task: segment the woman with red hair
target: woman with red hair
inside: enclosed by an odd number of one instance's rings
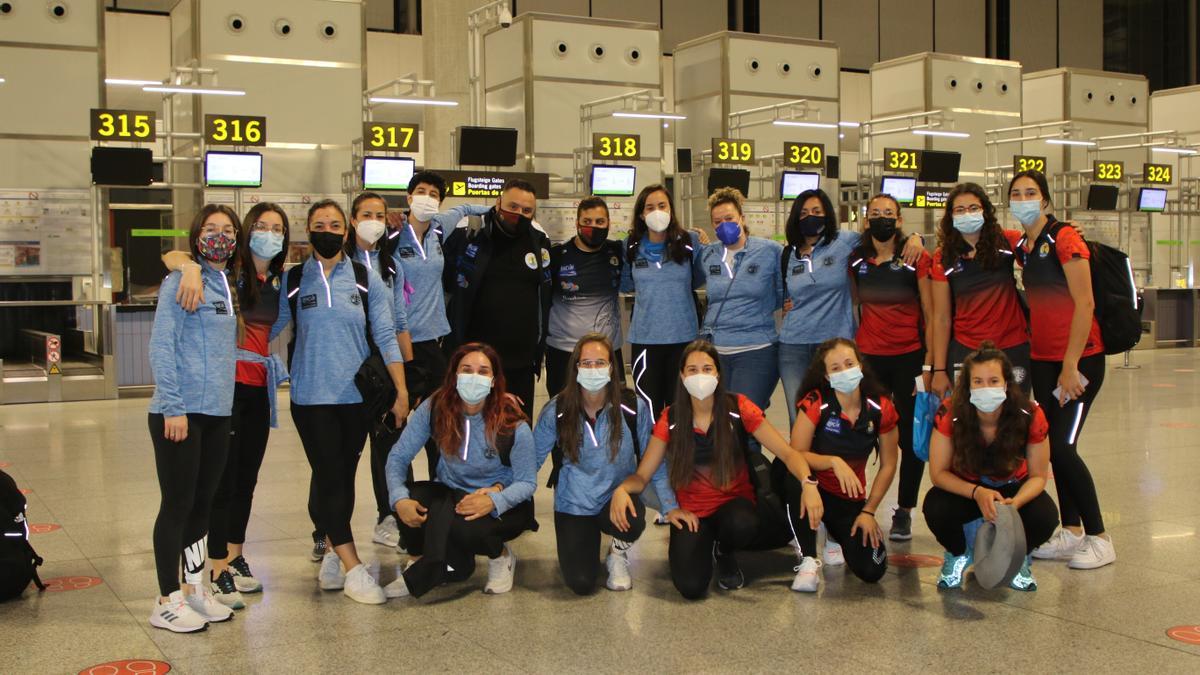
[[[493,348],[482,343],[469,343],[458,348],[451,358],[443,385],[412,414],[402,435],[391,450],[386,465],[389,499],[399,519],[401,535],[415,561],[384,590],[388,597],[420,596],[444,582],[465,580],[473,574],[476,554],[489,557],[488,580],[483,592],[495,595],[512,589],[516,559],[506,544],[526,530],[536,529],[532,497],[535,491],[537,473],[533,435],[522,411],[508,394],[500,358]],[[436,470],[436,481],[417,482],[410,488],[405,484],[412,460],[431,437],[441,453]]]

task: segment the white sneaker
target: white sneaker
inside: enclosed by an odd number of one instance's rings
[[[242,609],[246,606],[242,595],[237,589],[233,577],[228,568],[210,582],[210,588],[211,592],[218,602],[232,609]]]
[[[332,552],[328,552],[323,557],[318,577],[319,585],[322,590],[342,590],[346,582],[346,574],[343,572],[341,562],[336,553]]]
[[[820,534],[824,534],[825,538],[824,545],[824,564],[830,566],[841,566],[845,564],[844,554],[841,546],[829,537],[827,532],[823,523],[820,526]]]
[[[370,573],[365,565],[360,563],[348,572],[344,578],[345,582],[343,592],[348,598],[364,604],[384,604],[387,598],[384,591]]]
[[[606,587],[613,591],[626,591],[632,588],[632,580],[629,569],[628,551],[630,543],[618,548],[618,540],[614,539],[605,563],[608,573]]]
[[[184,599],[181,591],[177,590],[171,593],[166,603],[160,603],[156,600],[149,621],[152,626],[178,633],[188,633],[202,631],[207,628],[207,623],[203,616],[194,611]]]
[[[506,544],[503,553],[500,557],[488,560],[488,579],[483,592],[487,594],[502,594],[511,591],[513,586],[517,559]]]
[[[1094,536],[1088,535],[1083,538],[1083,543],[1071,558],[1068,567],[1074,569],[1095,569],[1115,562],[1116,558],[1115,549],[1111,539],[1103,536]]]
[[[386,597],[390,599],[405,597],[410,595],[409,591],[401,571],[398,566],[396,579],[392,582],[386,585],[383,589]]]
[[[223,622],[232,619],[234,615],[233,609],[217,601],[205,584],[191,586],[192,592],[186,596],[186,601],[192,610],[211,623]]]
[[[1080,549],[1084,542],[1084,535],[1076,535],[1065,528],[1061,529],[1045,543],[1038,547],[1032,552],[1032,556],[1037,559],[1050,560],[1071,560]]]
[[[262,585],[260,581],[255,578],[244,557],[240,555],[229,562],[229,570],[232,576],[237,590],[243,593],[253,593],[262,591]]]
[[[373,541],[378,544],[384,545],[393,548],[399,548],[400,538],[398,524],[394,516],[388,515],[374,527]]]
[[[791,585],[793,591],[800,592],[815,593],[818,589],[821,578],[820,574],[821,562],[813,557],[804,557],[800,564],[794,568],[796,574]]]

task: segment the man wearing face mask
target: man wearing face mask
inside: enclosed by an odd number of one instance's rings
[[[549,316],[546,356],[546,392],[551,398],[562,390],[571,353],[580,339],[591,332],[607,336],[615,351],[614,359],[616,378],[624,384],[624,365],[620,349],[621,337],[618,295],[622,266],[621,243],[607,239],[610,224],[607,204],[600,197],[587,197],[577,206],[576,237],[552,248],[550,268],[553,280],[553,298]]]
[[[444,255],[448,262],[443,270],[443,285],[449,297],[447,309],[450,332],[444,340],[443,349],[450,351],[467,342],[476,341],[492,345],[500,355],[509,391],[521,400],[522,410],[532,419],[534,382],[540,370],[545,347],[552,290],[549,237],[531,221],[536,211],[536,192],[533,185],[521,179],[510,179],[503,187],[495,205],[481,217],[471,217],[461,223],[445,240]]]

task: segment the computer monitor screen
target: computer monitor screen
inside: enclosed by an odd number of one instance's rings
[[[781,178],[780,197],[783,200],[795,199],[805,191],[817,189],[820,187],[820,175],[816,173],[788,171],[784,171]]]
[[[1167,194],[1167,190],[1160,188],[1141,188],[1139,192],[1138,203],[1138,210],[1146,212],[1161,212],[1165,210]]]
[[[916,183],[916,179],[911,177],[895,176],[886,176],[882,178],[881,192],[892,196],[901,204],[910,204],[915,200]]]
[[[205,186],[210,187],[230,187],[257,188],[262,186],[262,164],[263,156],[259,153],[213,152],[207,152],[205,158]]]
[[[367,190],[401,191],[406,190],[415,171],[415,160],[411,158],[371,157],[365,157],[363,163],[363,187]]]
[[[593,195],[602,196],[618,196],[627,197],[634,195],[636,169],[632,166],[595,165],[591,169],[591,191]]]

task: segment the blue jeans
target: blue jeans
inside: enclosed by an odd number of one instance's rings
[[[815,343],[805,344],[794,344],[780,343],[778,351],[778,368],[788,406],[789,424],[794,427],[797,414],[796,404],[801,393],[800,389],[812,359],[819,345]]]
[[[769,347],[731,355],[723,355],[719,357],[722,376],[727,391],[744,395],[764,411],[769,407],[771,397],[779,378],[778,365],[778,344],[771,344]]]

